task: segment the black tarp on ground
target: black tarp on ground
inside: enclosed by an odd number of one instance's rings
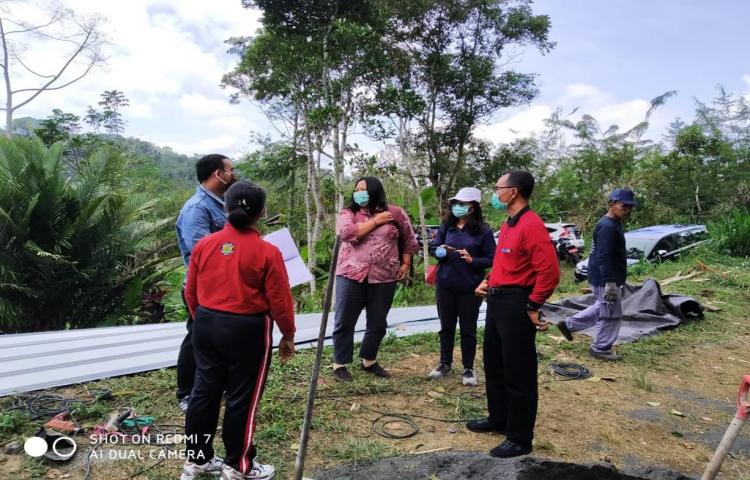
[[[654,279],[648,279],[641,285],[625,285],[623,295],[623,321],[616,344],[633,342],[643,336],[651,335],[660,330],[675,327],[689,318],[695,318],[702,317],[703,307],[698,301],[691,297],[673,294],[667,295],[662,294],[659,284]],[[555,323],[584,309],[594,303],[593,293],[561,300],[557,302],[545,304],[544,311],[548,321]],[[595,331],[594,327],[580,332],[589,336],[593,336]]]

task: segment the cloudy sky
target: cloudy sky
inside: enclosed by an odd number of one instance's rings
[[[718,83],[733,93],[750,94],[750,54],[747,49],[746,22],[750,15],[750,2],[742,0],[708,2],[701,0],[616,0],[536,0],[534,11],[551,15],[551,38],[558,46],[544,57],[533,51],[520,51],[515,70],[538,73],[541,94],[532,104],[500,112],[476,133],[499,143],[540,130],[543,120],[559,107],[566,113],[579,106],[579,113],[593,114],[605,130],[613,122],[627,129],[642,120],[651,98],[672,89],[680,93],[654,115],[649,136],[656,139],[676,116],[691,120],[695,98],[710,100]],[[126,133],[187,154],[215,151],[237,154],[253,147],[248,142],[249,132],[274,133],[273,129],[260,110],[250,102],[230,106],[227,92],[219,87],[221,76],[233,68],[235,58],[227,54],[224,42],[229,36],[250,35],[258,28],[259,12],[242,8],[240,0],[63,0],[62,4],[82,14],[98,13],[108,18],[105,30],[110,39],[108,65],[66,89],[43,94],[15,115],[45,118],[54,107],[83,116],[88,105],[95,105],[102,90],[123,90],[132,104],[123,112],[128,124]],[[26,53],[31,68],[42,70],[62,56],[49,43],[28,42]],[[28,9],[29,0],[12,8],[15,15]],[[367,150],[378,149],[376,144],[358,140]],[[16,86],[31,80],[21,77]]]

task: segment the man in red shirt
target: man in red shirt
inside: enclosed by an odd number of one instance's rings
[[[501,176],[495,185],[492,206],[508,212],[508,220],[502,225],[489,279],[482,282],[475,291],[478,296],[486,297],[487,307],[483,354],[489,417],[465,424],[470,431],[501,433],[507,439],[489,453],[497,457],[515,457],[532,452],[532,441],[538,401],[537,368],[535,337],[537,330],[547,330],[547,325],[541,318],[540,308],[558,285],[560,273],[556,254],[542,220],[528,205],[535,183],[532,174],[523,170],[513,170]]]

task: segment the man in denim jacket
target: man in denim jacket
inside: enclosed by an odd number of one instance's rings
[[[210,154],[201,158],[196,164],[197,177],[200,184],[197,188],[195,194],[184,204],[176,221],[176,232],[180,251],[187,271],[192,250],[199,240],[208,235],[222,229],[226,221],[223,196],[230,185],[238,178],[231,160],[226,156],[218,154]],[[192,326],[192,317],[188,311],[187,333],[181,345],[177,365],[177,396],[180,408],[185,413],[193,386],[195,373],[195,363],[191,338]]]

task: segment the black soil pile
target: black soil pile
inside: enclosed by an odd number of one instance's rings
[[[497,479],[518,480],[694,480],[677,472],[649,467],[623,472],[610,465],[582,465],[536,459],[529,457],[510,459],[498,459],[485,454],[454,452],[388,458],[373,464],[342,467],[319,472],[312,478],[324,480],[384,480],[464,479],[481,480]]]

